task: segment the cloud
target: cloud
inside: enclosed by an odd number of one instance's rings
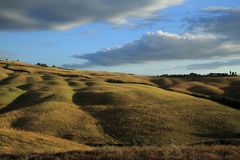
[[[0,1],[0,30],[24,30],[47,29],[68,29],[75,26],[87,23],[103,21],[112,23],[117,24],[125,23],[128,19],[137,18],[144,18],[152,15],[156,12],[169,6],[181,4],[185,0],[123,0],[119,1],[113,0],[89,0],[91,1],[83,0],[68,0],[70,1],[62,0],[12,0],[10,1]]]
[[[130,64],[145,63],[155,61],[186,60],[208,60],[232,58],[240,58],[240,45],[239,40],[240,30],[237,29],[240,28],[240,8],[213,7],[209,7],[203,11],[203,14],[188,20],[189,26],[187,33],[179,34],[169,33],[160,31],[147,33],[138,40],[132,42],[118,47],[109,48],[92,53],[80,55],[75,55],[72,57],[87,61],[86,63],[78,64],[70,64],[64,66],[74,68],[96,66],[118,66],[126,64]],[[194,66],[190,66],[192,69]]]
[[[131,29],[139,29],[147,27],[152,27],[156,25],[160,22],[164,22],[162,21],[166,22],[167,20],[168,19],[164,16],[160,15],[153,15],[155,16],[148,17],[144,19],[138,20],[133,21],[128,23],[128,28]]]
[[[153,61],[181,60],[188,60],[211,59],[218,58],[233,57],[240,56],[240,44],[229,42],[227,42],[220,37],[212,34],[192,34],[188,33],[182,34],[175,34],[159,31],[157,32],[150,32],[146,34],[140,39],[130,43],[124,45],[106,49],[93,53],[81,55],[74,55],[74,57],[82,60],[86,60],[87,62],[82,64],[64,65],[66,67],[75,68],[79,67],[102,66],[117,66],[126,64],[130,64],[145,63]]]
[[[189,25],[189,29],[195,32],[199,32],[199,31],[216,34],[220,34],[224,36],[225,36],[226,39],[231,40],[240,41],[240,30],[238,29],[240,26],[240,7],[236,8],[222,7],[210,7],[205,9],[204,8],[203,14],[196,18],[195,16],[194,18],[188,20]]]
[[[216,61],[208,63],[196,64],[188,65],[187,68],[191,70],[202,69],[217,69],[221,67],[235,66],[240,65],[240,59],[232,59],[234,60],[222,61]]]

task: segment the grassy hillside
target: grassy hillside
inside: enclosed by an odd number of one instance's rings
[[[30,153],[43,153],[47,152],[49,153],[66,151],[73,150],[81,150],[83,151],[90,150],[90,147],[74,143],[73,142],[57,138],[51,136],[43,135],[31,132],[17,131],[18,130],[8,129],[0,129],[0,154],[10,154],[15,153],[13,154],[20,153],[25,153],[23,154]]]
[[[212,96],[219,97],[227,97],[232,99],[239,100],[240,98],[240,77],[197,77],[181,78],[165,77],[161,77],[159,78],[154,78],[148,79],[151,81],[156,84],[160,87],[166,89],[179,92],[188,93],[194,93],[202,95]]]
[[[89,112],[98,120],[106,133],[114,138],[120,143],[132,145],[148,145],[189,144],[207,141],[216,141],[222,139],[229,139],[239,138],[240,124],[240,111],[203,99],[196,98],[191,96],[181,94],[167,91],[154,87],[150,86],[130,84],[111,84],[100,82],[102,83],[91,83],[91,85],[77,93],[74,97],[74,101],[81,106],[84,110]]]
[[[26,134],[25,130],[33,133],[51,136],[93,146],[99,145],[148,146],[189,145],[197,144],[238,143],[240,139],[240,111],[213,101],[171,91],[176,91],[185,93],[194,92],[205,95],[226,95],[231,93],[230,97],[238,99],[238,90],[233,90],[239,86],[238,79],[209,79],[189,80],[164,78],[154,79],[127,74],[115,73],[67,70],[49,67],[47,68],[20,63],[8,62],[0,62],[0,130],[4,135],[9,134]],[[17,141],[17,136],[5,142]],[[66,144],[68,150],[75,150],[75,148]],[[38,145],[35,151],[43,151]],[[0,141],[5,138],[0,136]],[[24,141],[22,145],[28,145]],[[16,129],[21,131],[15,132]],[[163,89],[172,90],[167,91]]]

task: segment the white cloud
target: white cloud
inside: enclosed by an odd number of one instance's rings
[[[153,61],[180,60],[190,60],[209,59],[220,58],[233,57],[240,56],[239,47],[238,49],[239,44],[235,44],[230,42],[226,42],[220,37],[216,35],[212,34],[190,34],[192,33],[178,34],[169,33],[167,32],[158,31],[156,32],[149,32],[145,34],[142,38],[131,43],[125,44],[126,45],[106,49],[93,53],[81,55],[76,55],[73,57],[86,60],[87,62],[83,64],[77,64],[65,65],[65,67],[71,67],[75,68],[79,67],[100,66],[115,66],[127,64],[145,63]]]
[[[119,47],[110,48],[93,53],[81,55],[75,55],[74,58],[84,59],[88,63],[73,65],[70,66],[73,67],[106,66],[117,66],[127,64],[145,63],[153,61],[187,60],[212,60],[216,59],[239,58],[240,56],[240,29],[240,8],[216,7],[210,7],[204,10],[204,14],[189,20],[188,22],[190,26],[188,33],[180,34],[169,33],[160,31],[147,33],[138,40],[132,42]],[[220,65],[229,64],[232,62],[237,63],[233,61],[229,61],[228,63],[215,63]],[[70,65],[64,65],[67,67]]]

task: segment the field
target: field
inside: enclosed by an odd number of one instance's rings
[[[240,111],[238,107],[240,97],[240,77],[230,77],[180,78],[152,77],[141,77],[129,74],[73,70],[69,70],[53,67],[43,67],[17,62],[10,62],[0,61],[0,158],[4,159],[25,158],[40,159],[44,157],[66,159],[73,159],[81,156],[85,159],[142,159],[163,159],[240,159]]]

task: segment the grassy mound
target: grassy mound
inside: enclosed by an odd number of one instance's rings
[[[89,72],[40,67],[36,66],[16,66],[21,64],[9,64],[15,66],[11,66],[7,69],[2,64],[3,74],[3,78],[0,83],[0,128],[6,132],[14,132],[10,129],[15,129],[29,131],[71,140],[81,144],[98,145],[137,145],[142,146],[147,145],[151,146],[184,145],[204,143],[214,144],[223,141],[231,141],[235,142],[240,140],[240,111],[208,100],[186,95],[193,93],[209,96],[215,95],[232,97],[237,99],[239,95],[239,78],[224,78],[220,79],[208,78],[199,79],[167,78],[155,78],[139,77],[132,75],[102,72]],[[19,143],[28,148],[30,147],[24,141]],[[178,93],[166,90],[171,90],[182,92],[187,94]],[[25,134],[25,132],[17,132],[16,135]],[[42,146],[36,146],[36,152]],[[8,141],[15,142],[14,138]],[[158,86],[164,88],[165,90],[158,88]],[[92,74],[90,76],[81,74]],[[31,75],[28,71],[32,70]]]
[[[89,143],[100,144],[107,143],[107,139],[105,138],[103,133],[102,133],[100,128],[98,128],[96,120],[89,115],[73,104],[65,103],[67,102],[45,101],[47,102],[40,103],[30,106],[26,108],[23,108],[0,115],[0,119],[1,123],[0,128],[14,128],[22,130],[32,131],[45,134],[51,135],[68,139],[82,143]]]
[[[213,77],[202,77],[176,78],[172,77],[164,78],[166,77],[161,77],[159,78],[150,78],[150,82],[151,81],[156,84],[160,87],[169,90],[185,93],[192,94],[190,93],[199,94],[205,96],[224,97],[233,99],[238,100],[240,99],[240,87],[239,82],[240,84],[240,78],[238,77],[217,77],[219,78]]]
[[[89,150],[90,148],[86,146],[74,143],[70,141],[64,140],[50,136],[35,133],[31,132],[27,132],[19,131],[11,129],[0,129],[0,154],[21,153],[49,153],[66,151],[81,150]]]
[[[17,84],[31,83],[35,83],[43,81],[42,80],[42,78],[38,75],[34,75],[34,76],[27,74],[16,74],[18,75],[10,76],[9,77],[4,79],[1,81],[1,85]]]
[[[85,83],[89,86],[80,90],[74,95],[73,100],[76,103],[80,105],[128,105],[146,103],[157,103],[163,100],[169,101],[168,100],[163,98],[168,98],[168,97],[167,95],[173,93],[171,92],[167,92],[163,95],[159,95],[159,90],[162,90],[155,87],[149,87],[144,85],[134,84],[121,84],[109,83],[101,81],[91,81]],[[177,98],[179,97],[173,95],[173,97],[169,97],[169,98]],[[159,97],[163,97],[160,100]]]
[[[148,145],[187,144],[197,143],[200,141],[215,141],[222,139],[234,138],[239,139],[240,137],[240,111],[232,109],[210,101],[168,91],[149,86],[133,84],[112,84],[92,82],[90,86],[76,93],[73,100],[78,104],[82,105],[84,109],[93,115],[97,119],[98,119],[105,132],[116,140],[121,144],[138,145]]]
[[[1,72],[1,69],[0,71],[0,81],[8,77],[8,74]]]
[[[177,84],[173,87],[172,88],[173,90],[178,91],[183,91],[183,92],[185,91],[195,93],[199,93],[205,95],[219,95],[217,96],[224,94],[224,91],[223,90],[218,88],[214,86],[204,84],[200,82],[183,82],[178,84]]]
[[[7,85],[8,84],[13,84],[22,83],[26,83],[27,81],[27,76],[25,75],[16,75],[14,76],[13,76],[3,80],[2,83],[3,84]]]
[[[146,79],[145,78],[132,75],[120,75],[116,76],[96,76],[98,77],[105,80],[106,82],[113,83],[126,83],[139,84],[154,85],[155,85],[155,84]]]
[[[14,85],[8,85],[6,86],[0,86],[0,109],[1,109],[10,104],[20,95],[25,92],[23,92],[23,91],[19,89]]]

